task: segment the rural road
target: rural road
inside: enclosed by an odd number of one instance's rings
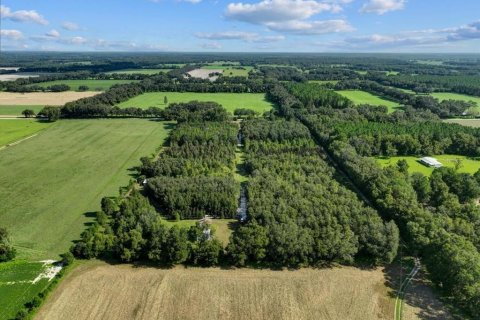
[[[411,281],[415,276],[417,274],[421,267],[420,259],[419,258],[415,258],[415,264],[413,268],[402,283],[399,290],[397,294],[397,297],[395,303],[394,316],[394,320],[401,320],[402,318],[402,311],[405,293],[406,289]]]

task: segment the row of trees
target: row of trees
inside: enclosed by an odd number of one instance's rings
[[[467,102],[459,100],[445,100],[441,101],[429,95],[417,95],[406,92],[396,88],[383,85],[373,81],[363,80],[364,81],[354,80],[347,80],[339,82],[335,86],[335,90],[343,90],[348,89],[363,90],[382,97],[386,99],[398,102],[404,105],[411,106],[416,109],[421,109],[428,110],[442,118],[450,118],[456,116],[461,116],[466,114],[473,113],[470,109],[476,105],[474,102]]]
[[[246,151],[246,167],[250,177],[247,188],[248,202],[248,223],[240,227],[233,235],[227,251],[237,265],[264,263],[285,266],[319,265],[334,262],[351,263],[359,257],[370,259],[374,263],[388,263],[395,257],[398,245],[398,230],[394,222],[384,223],[377,213],[363,204],[354,193],[339,184],[333,177],[333,170],[322,158],[322,154],[309,135],[308,129],[297,121],[271,120],[261,120],[245,121],[242,128]]]

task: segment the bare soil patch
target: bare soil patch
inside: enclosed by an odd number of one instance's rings
[[[90,97],[100,93],[98,92],[81,92],[68,91],[64,92],[34,92],[24,93],[4,92],[0,92],[0,105],[62,105],[68,102],[80,99],[81,98]]]
[[[368,270],[346,267],[327,269],[304,269],[292,271],[279,271],[246,269],[226,270],[215,268],[206,269],[177,267],[173,269],[160,269],[127,265],[112,266],[101,262],[88,262],[70,273],[48,300],[37,315],[37,319],[155,319],[296,319],[320,319],[356,320],[389,319],[393,317],[393,301],[386,286],[383,269]]]

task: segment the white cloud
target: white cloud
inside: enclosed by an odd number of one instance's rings
[[[320,2],[312,0],[264,0],[255,4],[241,3],[232,3],[228,4],[225,14],[225,16],[231,19],[256,24],[274,23],[286,21],[307,19],[321,12],[339,12],[343,9],[335,2]]]
[[[355,30],[347,21],[339,19],[341,20],[308,21],[289,21],[281,23],[271,23],[267,25],[271,30],[289,32],[301,35],[317,35],[333,33],[339,33],[350,32]]]
[[[369,2],[363,5],[363,6],[360,10],[360,12],[365,13],[375,13],[381,15],[382,15],[388,12],[393,11],[401,10],[405,7],[406,0],[369,0]]]
[[[21,31],[10,29],[1,29],[0,32],[0,36],[3,37],[14,40],[18,40],[23,38],[23,35]]]
[[[285,39],[285,37],[280,35],[272,36],[263,36],[256,33],[249,32],[235,31],[224,31],[226,32],[208,33],[196,33],[195,35],[197,38],[213,40],[238,40],[248,42],[273,42],[280,41]]]
[[[45,36],[53,38],[56,38],[60,37],[60,33],[57,30],[53,29],[49,31],[50,32],[45,33]]]
[[[319,20],[313,20],[316,15],[323,12],[336,13],[342,11],[344,5],[350,3],[355,0],[325,0],[321,1],[311,0],[263,0],[255,4],[241,3],[230,3],[226,8],[225,16],[230,19],[258,25],[262,25],[273,31],[284,32],[300,35],[319,35],[331,33],[346,32],[350,32],[355,30],[345,19]]]
[[[480,40],[480,21],[476,21],[459,27],[440,29],[415,30],[394,34],[375,34],[363,36],[347,38],[337,46],[341,48],[357,49],[360,50],[366,49],[368,50],[382,48],[419,47],[424,46],[441,45],[446,46],[456,42],[472,40]]]
[[[34,10],[25,10],[13,11],[8,7],[2,5],[0,8],[0,15],[2,19],[8,19],[17,22],[31,22],[43,25],[47,25],[48,21],[42,16]]]
[[[73,31],[78,30],[79,28],[78,24],[72,22],[66,21],[62,23],[62,28],[66,30]]]

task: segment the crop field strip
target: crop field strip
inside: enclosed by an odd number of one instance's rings
[[[288,320],[317,319],[332,319],[336,320],[353,319],[363,320],[390,319],[393,314],[393,300],[389,295],[390,289],[384,285],[385,280],[382,269],[363,270],[349,267],[318,269],[302,269],[294,271],[280,271],[245,269],[224,270],[216,268],[187,268],[162,269],[121,265],[114,266],[93,261],[87,263],[68,275],[38,314],[37,319],[59,320],[76,315],[71,320],[79,320],[96,318],[175,319],[260,319],[284,319]]]
[[[39,105],[0,105],[0,117],[3,115],[7,115],[9,116],[13,115],[17,116],[21,116],[22,111],[23,111],[27,109],[33,110],[36,114],[45,106]]]
[[[0,119],[0,148],[4,146],[17,141],[33,135],[51,126],[51,123],[43,122],[33,119]]]
[[[268,111],[272,108],[272,104],[266,100],[264,94],[250,93],[206,93],[184,92],[154,92],[152,93],[145,93],[119,104],[120,107],[137,107],[146,109],[153,106],[165,108],[164,97],[168,98],[168,104],[173,103],[187,102],[195,100],[206,102],[207,101],[211,101],[216,102],[223,106],[226,110],[232,113],[236,108],[244,108],[251,109],[260,113]]]
[[[368,92],[357,90],[341,90],[336,92],[338,93],[354,102],[357,105],[364,104],[368,104],[377,106],[382,105],[388,107],[389,112],[393,112],[401,106],[398,103],[381,98],[374,95]]]
[[[52,105],[59,106],[64,104],[67,102],[78,100],[78,99],[87,97],[91,97],[98,94],[100,92],[94,92],[90,91],[82,92],[69,91],[63,92],[30,92],[24,93],[8,92],[0,91],[0,111],[3,105],[8,106],[21,105],[19,106],[32,105]]]
[[[0,203],[0,219],[11,232],[14,244],[19,252],[19,257],[34,259],[53,258],[68,249],[72,240],[77,239],[84,227],[91,219],[87,213],[98,210],[100,199],[106,195],[116,195],[119,187],[127,184],[129,177],[129,168],[139,164],[138,159],[142,156],[154,152],[166,137],[169,127],[165,124],[144,120],[129,119],[125,120],[72,120],[56,123],[36,136],[13,147],[1,150],[0,165],[0,184],[9,188],[0,188],[0,198],[6,199]],[[28,194],[32,201],[25,201],[14,194]]]

